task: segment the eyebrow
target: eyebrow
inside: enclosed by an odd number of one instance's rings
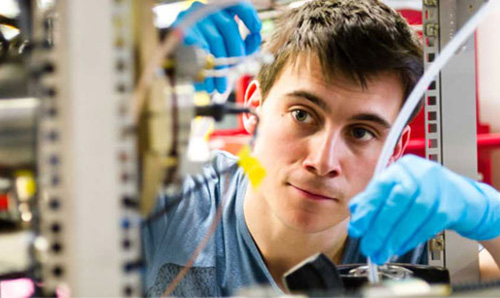
[[[310,92],[302,90],[297,90],[287,94],[287,96],[296,97],[300,97],[306,99],[314,104],[327,112],[330,112],[330,108],[323,99],[316,95]]]
[[[367,121],[376,123],[387,129],[391,128],[391,124],[386,120],[379,116],[379,115],[371,113],[361,113],[351,117],[351,120],[362,121]]]
[[[310,92],[302,90],[297,90],[287,94],[288,96],[295,97],[300,97],[306,99],[327,112],[330,112],[330,108],[323,99],[316,95]],[[363,121],[373,122],[378,124],[387,129],[391,128],[391,124],[386,120],[380,116],[376,114],[372,113],[362,113],[354,116],[350,118],[350,120]]]

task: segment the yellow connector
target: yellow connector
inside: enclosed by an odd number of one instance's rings
[[[238,164],[243,170],[245,174],[249,177],[251,183],[254,188],[258,187],[266,175],[265,170],[260,163],[255,157],[251,156],[251,154],[249,146],[244,146],[238,155],[239,159]]]

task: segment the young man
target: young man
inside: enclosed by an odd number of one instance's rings
[[[172,294],[183,296],[221,296],[234,294],[241,288],[257,285],[269,285],[279,293],[283,290],[282,275],[296,264],[318,252],[323,252],[337,264],[365,262],[365,254],[379,264],[388,261],[426,263],[426,255],[421,244],[444,229],[452,229],[472,239],[481,240],[499,264],[500,258],[500,198],[494,189],[452,173],[434,163],[415,157],[400,158],[409,139],[410,128],[405,129],[393,153],[388,170],[369,184],[374,168],[387,135],[405,99],[422,73],[422,64],[420,44],[406,23],[399,15],[377,0],[324,0],[310,2],[285,14],[275,29],[275,33],[264,47],[277,57],[273,64],[263,67],[257,78],[248,88],[246,98],[248,104],[258,108],[259,128],[253,154],[266,170],[266,176],[257,188],[251,187],[242,171],[236,166],[237,158],[225,153],[218,153],[212,164],[203,174],[206,179],[203,187],[193,192],[188,191],[201,176],[187,179],[185,199],[163,218],[150,223],[144,230],[144,244],[148,269],[146,279],[148,295],[161,295],[166,287],[183,267],[207,232],[221,202],[225,201],[222,219],[214,235],[188,274]],[[205,19],[188,33],[186,43],[195,43],[219,56],[235,56],[251,52],[260,26],[254,10],[245,3]],[[234,18],[235,13],[243,20],[252,34],[244,41],[229,33],[235,29]],[[256,116],[248,116],[244,125],[250,133],[254,133],[257,125]],[[224,81],[206,82],[207,90],[224,90]],[[161,198],[159,209],[169,200]]]

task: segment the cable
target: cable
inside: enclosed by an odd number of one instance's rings
[[[214,104],[203,106],[195,106],[195,112],[197,116],[206,116],[211,117],[218,122],[222,120],[226,114],[251,113],[251,109],[247,107],[243,107],[235,104],[230,104],[226,102],[225,104],[214,103]]]
[[[274,57],[272,54],[260,52],[261,51],[256,51],[256,52],[247,56],[243,56],[223,57],[218,57],[220,58],[215,57],[213,58],[214,64],[214,65],[218,66],[231,65],[239,64],[244,62],[248,60],[255,60],[263,62],[268,64],[273,62],[274,61]]]
[[[34,269],[29,269],[25,271],[14,272],[6,273],[0,275],[0,281],[4,281],[9,280],[24,278],[30,278],[32,274],[32,270]]]
[[[255,55],[255,53],[253,54],[248,56],[228,57],[218,57],[220,58],[215,57],[214,60],[214,65],[218,66],[233,65],[243,62],[247,57],[249,58]]]
[[[462,28],[458,31],[456,35],[445,47],[426,71],[417,84],[406,101],[397,117],[395,122],[390,131],[379,158],[373,176],[374,177],[381,173],[386,167],[401,133],[415,108],[423,96],[429,85],[439,72],[454,54],[476,29],[479,24],[486,16],[489,11],[492,4],[497,1],[490,0],[479,9]],[[369,279],[370,283],[378,283],[378,275],[376,265],[372,264],[370,258],[368,258],[369,270]]]
[[[6,25],[18,28],[18,20],[10,18],[7,17],[1,14],[0,15],[0,24],[2,25]]]
[[[171,149],[169,153],[169,157],[174,159],[178,159],[178,152],[177,152],[179,132],[179,113],[178,109],[179,109],[178,99],[175,87],[175,76],[172,74],[166,74],[172,87],[172,115],[171,113],[172,119],[172,145]],[[178,169],[178,162],[168,168],[165,178],[163,181],[163,185],[168,185],[172,183],[175,179],[175,175]]]
[[[190,188],[185,192],[180,192],[176,195],[171,198],[171,199],[161,210],[150,216],[142,223],[147,224],[155,220],[156,220],[165,215],[171,210],[179,203],[182,201],[183,197],[189,197],[193,192],[197,190],[204,185],[209,182],[209,178],[214,179],[218,177],[214,176],[206,177],[202,175],[202,181],[200,182],[193,178],[194,186]],[[215,175],[222,175],[234,169],[236,164],[219,171],[216,171]]]
[[[197,258],[207,245],[210,239],[214,234],[221,219],[227,198],[227,190],[230,184],[226,183],[226,187],[222,193],[222,199],[217,209],[215,217],[210,226],[208,231],[198,245],[188,261],[183,268],[172,281],[164,292],[162,297],[166,297],[171,295],[172,293],[187,274]],[[233,168],[235,164],[228,168]]]

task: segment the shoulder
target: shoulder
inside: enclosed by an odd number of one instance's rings
[[[238,158],[228,152],[216,150],[212,154],[210,162],[204,165],[202,169],[198,174],[186,177],[183,184],[183,198],[196,197],[198,206],[204,210],[206,210],[207,205],[218,205],[220,197],[221,189],[227,184],[235,183],[238,171]]]
[[[221,194],[229,189],[233,189],[235,187],[228,187],[238,184],[238,171],[237,158],[229,153],[218,151],[214,153],[210,162],[204,165],[199,174],[186,177],[182,184],[182,189],[179,193],[172,195],[160,194],[157,200],[155,209],[153,212],[154,219],[147,222],[143,229],[144,238],[152,249],[151,253],[155,255],[159,247],[163,249],[167,246],[170,246],[177,242],[182,243],[185,239],[197,240],[205,231],[211,221],[214,217],[221,200]]]
[[[238,169],[238,162],[239,158],[228,152],[224,151],[217,150],[212,152],[211,162],[205,167],[205,171],[207,170],[212,172],[218,174],[219,176],[225,174],[234,174]]]
[[[182,200],[154,222],[147,225],[143,231],[143,241],[145,254],[148,267],[146,282],[149,294],[154,296],[164,289],[166,282],[175,276],[182,264],[186,263],[197,246],[208,231],[216,216],[217,210],[221,203],[222,194],[226,192],[229,198],[233,198],[233,190],[238,188],[240,182],[237,162],[238,158],[226,152],[218,151],[213,153],[211,161],[205,165],[199,174],[187,177],[184,181],[182,189]],[[185,282],[189,283],[194,289],[205,288],[213,290],[212,286],[201,287],[200,285],[213,285],[214,280],[217,244],[221,241],[220,237],[216,234],[195,262]],[[192,296],[212,296],[215,292],[188,292],[175,292],[178,294]],[[166,196],[159,196],[158,206],[167,206],[173,199]],[[225,226],[224,221],[219,224]]]

